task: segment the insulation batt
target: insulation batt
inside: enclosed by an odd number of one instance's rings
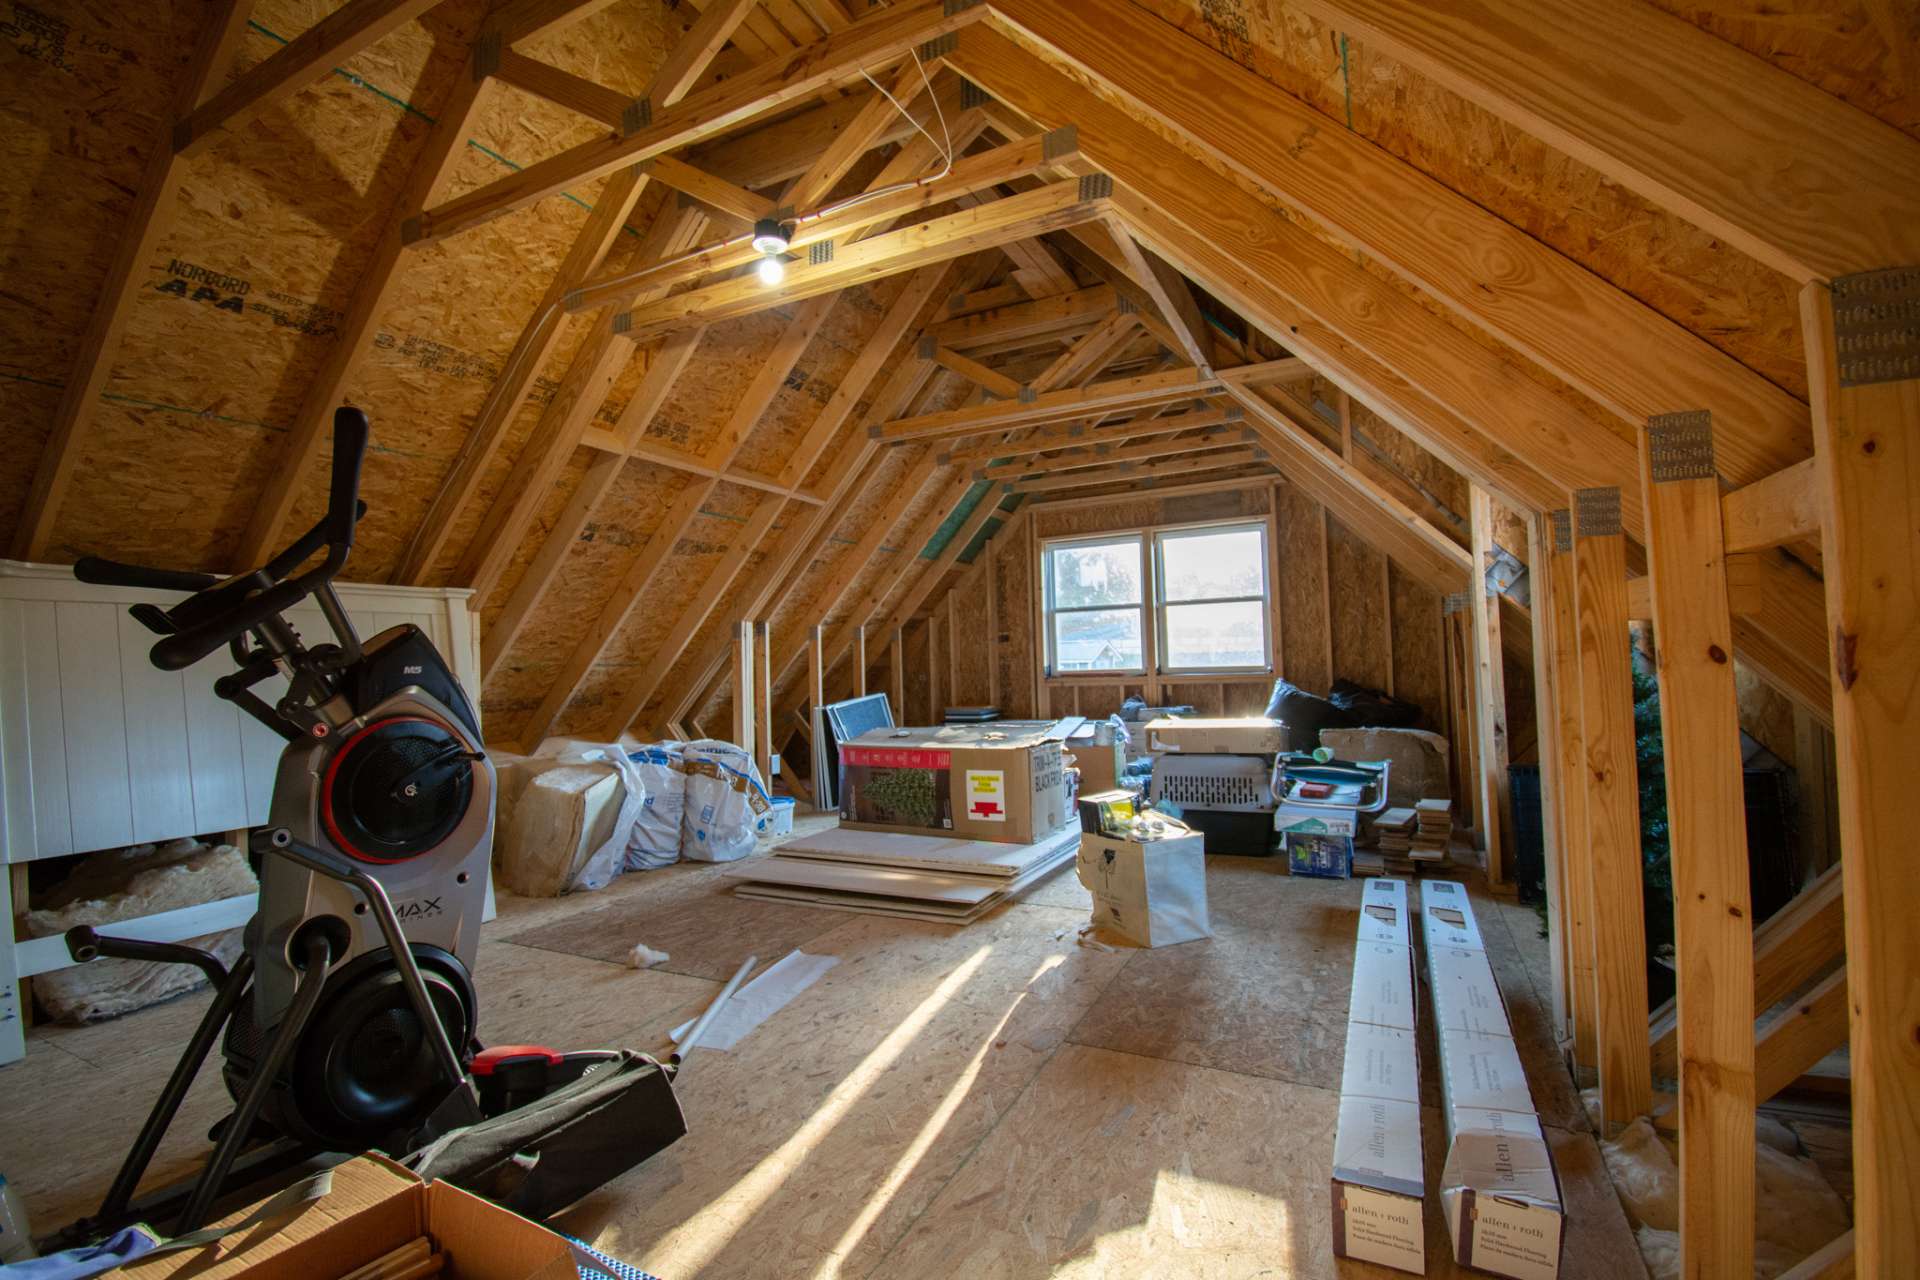
[[[230,845],[210,846],[185,838],[161,846],[141,845],[92,853],[46,897],[46,905],[26,913],[27,932],[34,937],[57,936],[78,925],[104,927],[133,918],[258,892],[258,882],[241,851]],[[36,977],[33,992],[49,1017],[61,1023],[80,1024],[116,1017],[204,985],[204,976],[191,966],[103,959]],[[240,953],[242,931],[238,928],[188,940],[188,944],[213,952],[230,966]]]
[[[1756,1151],[1756,1248],[1754,1274],[1757,1280],[1772,1280],[1847,1230],[1851,1224],[1846,1206],[1811,1161],[1779,1148],[1779,1127],[1762,1120]],[[1654,1280],[1680,1277],[1677,1145],[1643,1118],[1635,1120],[1614,1139],[1600,1143],[1608,1170],[1637,1236],[1643,1257]]]

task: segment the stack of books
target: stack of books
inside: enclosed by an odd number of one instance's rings
[[[1433,863],[1444,861],[1452,832],[1451,801],[1447,799],[1423,799],[1415,807],[1417,829],[1411,841],[1409,853],[1413,861]]]
[[[1416,810],[1408,807],[1388,808],[1373,820],[1379,857],[1384,873],[1397,876],[1411,876],[1414,872],[1411,850],[1415,832],[1417,817]]]

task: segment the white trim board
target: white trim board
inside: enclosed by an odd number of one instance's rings
[[[900,868],[911,867],[962,874],[1013,878],[1066,845],[1077,845],[1079,830],[1076,820],[1034,843],[1025,845],[834,828],[775,847],[772,856],[861,863]]]

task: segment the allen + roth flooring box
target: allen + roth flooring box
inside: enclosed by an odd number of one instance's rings
[[[1020,728],[992,722],[923,728],[884,728],[872,730],[840,745],[839,799],[843,828],[921,835],[930,832],[950,833],[968,839],[1029,845],[1061,827],[1072,817],[1061,741],[1046,734],[1047,726]]]
[[[1406,881],[1376,878],[1364,882],[1356,941],[1353,980],[1331,1184],[1334,1251],[1337,1255],[1378,1263],[1419,1274],[1425,1274],[1424,1179],[1411,939]]]
[[[1439,1049],[1448,1150],[1441,1176],[1440,1198],[1457,1262],[1517,1280],[1553,1280],[1559,1273],[1564,1222],[1563,1200],[1547,1142],[1537,1118],[1505,1007],[1488,961],[1464,884],[1431,880],[1421,883],[1422,924]]]

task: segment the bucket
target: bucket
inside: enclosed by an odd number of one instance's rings
[[[793,797],[775,796],[772,800],[772,819],[767,834],[775,836],[790,835],[793,830],[796,801]]]

